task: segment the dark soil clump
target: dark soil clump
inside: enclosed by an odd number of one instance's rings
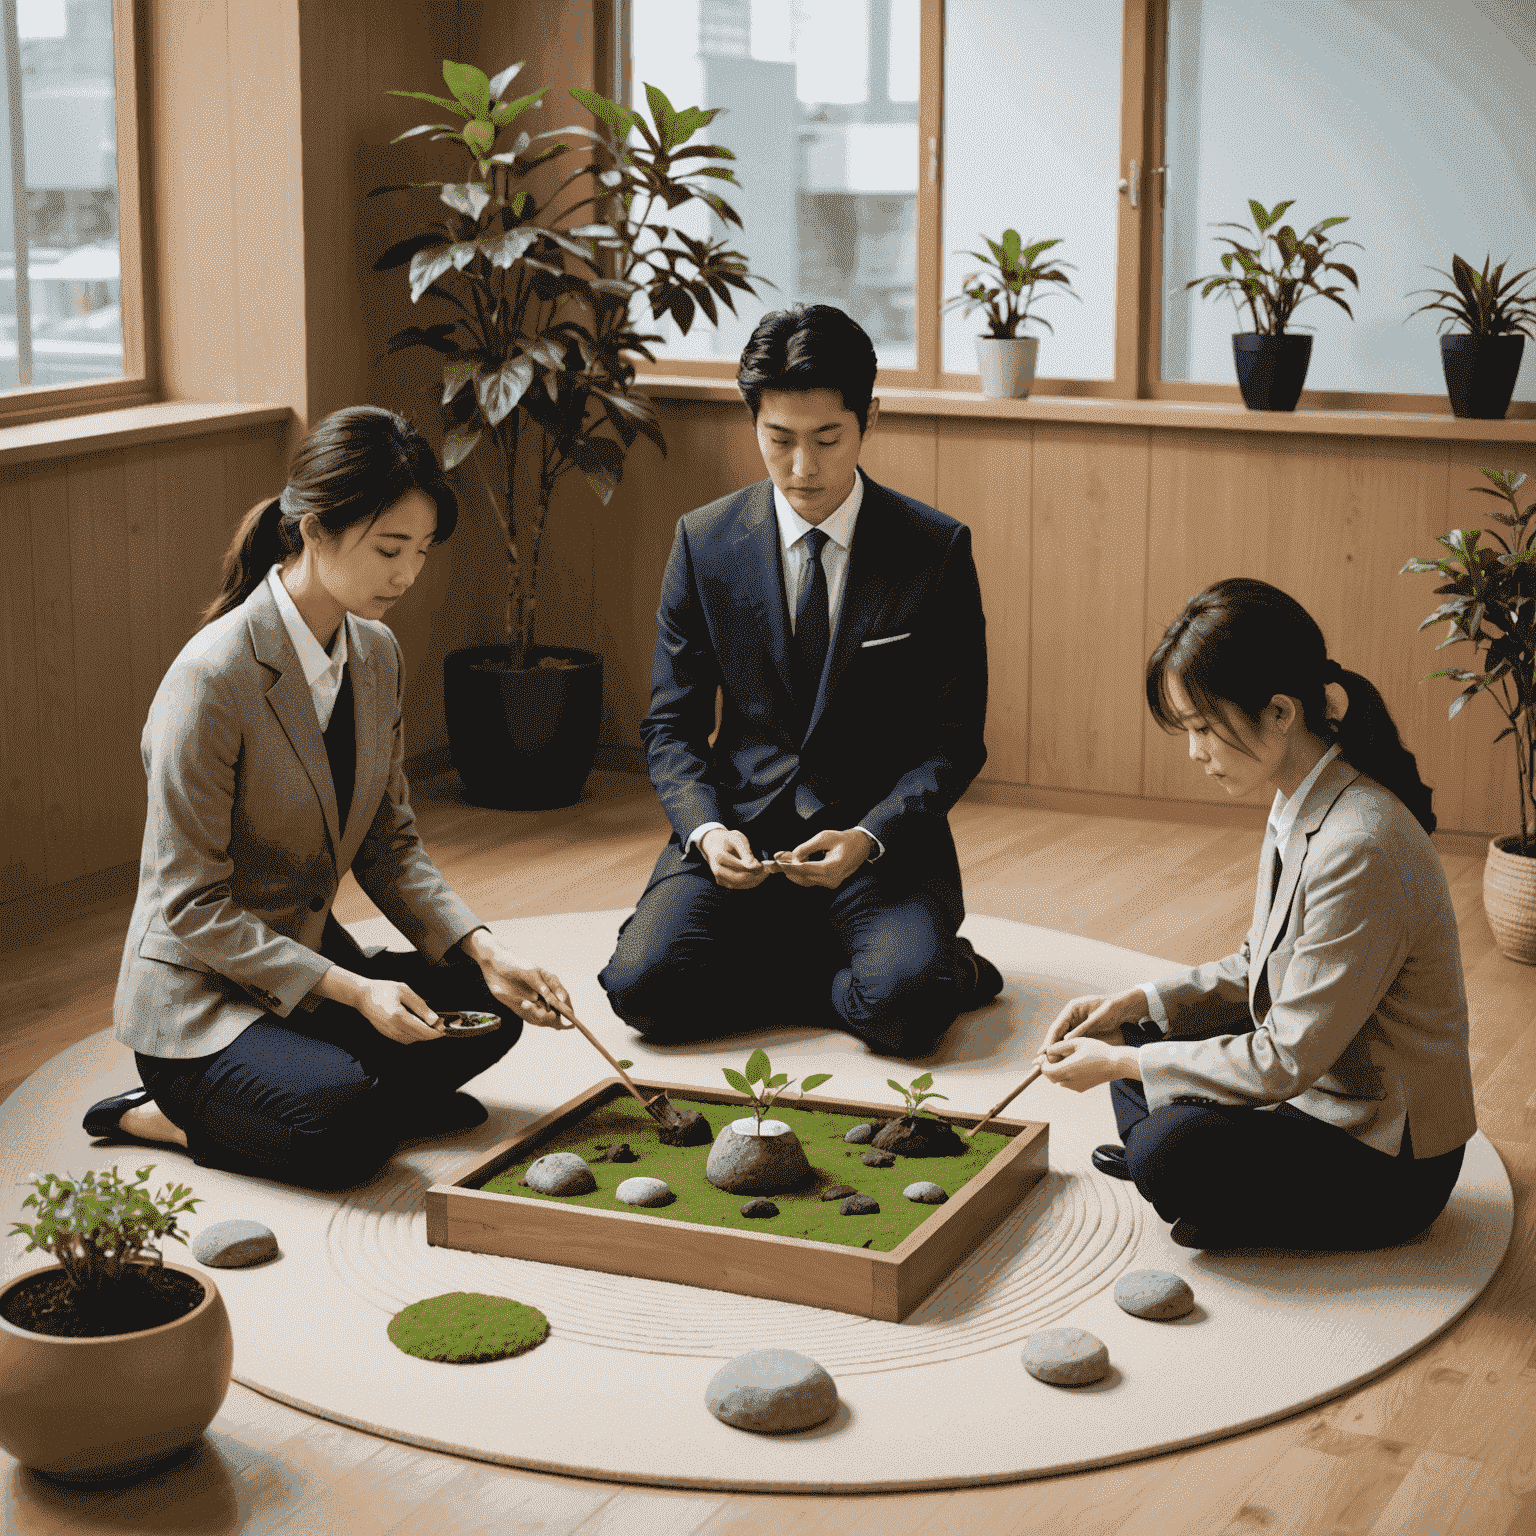
[[[823,1190],[820,1196],[822,1201],[842,1200],[858,1192],[852,1186],[845,1184],[835,1184]]]
[[[882,1150],[871,1150],[862,1155],[861,1161],[865,1166],[876,1168],[887,1168],[894,1165],[895,1158],[892,1153]]]
[[[136,1268],[113,1288],[89,1293],[76,1290],[62,1269],[45,1271],[14,1287],[5,1298],[3,1317],[13,1325],[45,1336],[95,1338],[142,1331],[171,1323],[193,1311],[206,1296],[205,1287],[193,1276],[147,1264]]]
[[[843,1200],[839,1208],[841,1214],[845,1216],[876,1215],[880,1214],[880,1207],[877,1201],[867,1196],[855,1193]]]
[[[762,1219],[775,1217],[779,1215],[779,1207],[773,1202],[765,1198],[756,1198],[745,1203],[740,1209],[740,1214],[744,1217],[755,1219]]]
[[[965,1143],[950,1126],[940,1121],[922,1116],[903,1116],[888,1122],[874,1137],[872,1145],[876,1148],[908,1157],[929,1157],[963,1155],[967,1149]]]
[[[658,1137],[666,1145],[681,1147],[709,1145],[714,1139],[714,1134],[708,1120],[698,1112],[682,1106],[672,1106],[672,1113],[677,1118],[673,1125],[659,1127]]]
[[[628,1143],[622,1143],[605,1149],[601,1158],[594,1160],[612,1163],[631,1163],[638,1160],[638,1155],[631,1148]]]

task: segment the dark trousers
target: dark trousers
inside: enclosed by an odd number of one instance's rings
[[[1459,1177],[1464,1148],[1416,1161],[1406,1130],[1401,1153],[1393,1157],[1286,1103],[1269,1112],[1243,1106],[1172,1104],[1150,1113],[1141,1082],[1121,1079],[1110,1084],[1115,1116],[1137,1188],[1166,1222],[1184,1221],[1195,1228],[1203,1246],[1265,1246],[1338,1250],[1371,1249],[1405,1241],[1427,1227],[1445,1207]],[[1124,1027],[1126,1044],[1139,1045],[1166,1038],[1150,1023]]]
[[[431,1110],[509,1051],[519,1037],[522,1021],[492,998],[476,965],[463,959],[438,968],[416,952],[384,952],[348,967],[376,978],[404,982],[436,1010],[480,1010],[499,1014],[503,1026],[493,1033],[464,1040],[444,1038],[402,1045],[381,1035],[357,1010],[326,1000],[311,1012],[296,1009],[287,1019],[268,1014],[251,1023],[231,1045],[210,1056],[176,1060],[135,1054],[142,1081],[163,1113],[188,1135],[188,1150],[198,1164],[327,1190],[367,1181],[385,1162],[396,1145],[431,1123]]]
[[[938,899],[924,891],[893,891],[868,860],[836,890],[802,887],[775,873],[750,891],[719,888],[701,857],[648,889],[620,931],[616,952],[598,977],[616,1014],[650,1042],[667,1045],[784,1025],[841,1029],[862,1039],[877,1053],[906,1057],[927,1055],[964,1005],[974,976],[969,946],[957,939]],[[811,831],[795,826],[747,830],[759,854],[797,846]]]

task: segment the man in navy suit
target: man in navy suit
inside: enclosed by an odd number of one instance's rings
[[[682,517],[663,578],[649,713],[643,725],[650,775],[674,830],[600,980],[617,1014],[651,1041],[666,1044],[782,1024],[842,1027],[882,1054],[927,1055],[956,1015],[997,995],[1002,977],[956,933],[964,915],[960,873],[946,814],[983,765],[987,673],[983,614],[968,528],[930,507],[873,483],[857,467],[862,444],[877,420],[875,349],[856,321],[827,305],[766,315],[746,346],[737,376],[770,478]]]

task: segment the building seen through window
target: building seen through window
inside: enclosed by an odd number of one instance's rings
[[[6,146],[0,154],[0,389],[66,385],[118,378],[123,375],[112,0],[0,0],[6,62],[0,77],[5,103]]]
[[[675,106],[727,107],[705,134],[734,151],[740,188],[722,189],[744,220],[745,232],[730,230],[731,240],[774,287],[762,285],[758,301],[739,297],[737,319],[724,312],[718,330],[699,320],[684,338],[669,318],[661,325],[669,358],[736,358],[760,314],[795,301],[832,303],[854,316],[872,337],[883,367],[915,366],[915,285],[917,234],[919,2],[909,0],[631,0],[631,103],[644,111],[646,82],[663,89]],[[721,233],[718,223],[701,208],[690,208],[689,233]]]

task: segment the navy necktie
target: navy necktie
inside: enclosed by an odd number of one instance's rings
[[[819,529],[813,529],[802,537],[809,556],[809,574],[802,586],[797,603],[794,636],[794,650],[796,666],[795,687],[796,698],[808,718],[814,706],[829,643],[829,602],[826,575],[821,559],[822,550],[830,537]]]

